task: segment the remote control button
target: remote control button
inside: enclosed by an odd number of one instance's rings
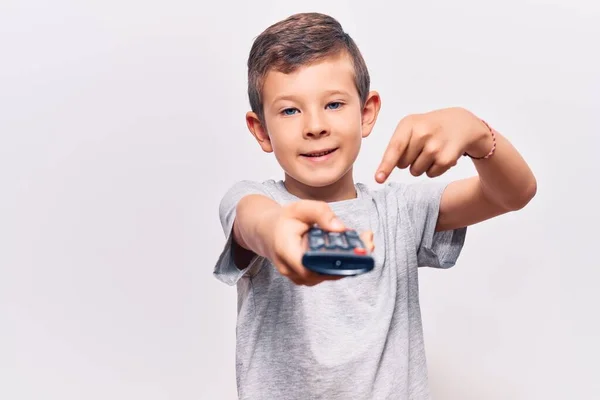
[[[358,248],[354,248],[354,253],[360,255],[365,255],[367,253],[365,248],[360,248],[356,247]]]
[[[325,237],[325,248],[328,249],[334,249],[337,247],[335,243],[333,242],[333,238],[328,234],[327,234],[323,237]]]
[[[359,237],[358,233],[354,230],[347,230],[345,233],[345,235],[349,238],[357,238]]]
[[[360,239],[356,238],[349,238],[348,241],[350,246],[354,248],[359,248],[364,247],[362,242]]]
[[[331,232],[328,234],[330,245],[328,248],[334,249],[332,248],[339,248],[344,250],[349,249],[348,245],[342,233],[335,232]]]
[[[310,236],[309,239],[309,247],[310,245],[311,249],[316,250],[324,246],[325,245],[325,241],[323,237],[315,236]]]
[[[318,228],[312,228],[310,233],[313,235],[318,236],[322,236],[324,231]]]

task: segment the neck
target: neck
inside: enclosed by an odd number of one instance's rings
[[[284,182],[286,189],[292,194],[301,199],[308,200],[316,200],[328,202],[328,203],[333,202],[347,200],[356,198],[357,195],[353,179],[352,170],[350,170],[339,180],[329,185],[318,187],[309,186],[298,181],[286,174]]]

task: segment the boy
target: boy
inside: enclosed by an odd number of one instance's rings
[[[228,191],[220,203],[220,216],[227,241],[213,272],[218,279],[238,288],[238,309],[236,366],[238,394],[241,399],[427,399],[429,394],[418,293],[417,267],[449,268],[455,264],[464,242],[467,226],[524,207],[536,193],[536,180],[526,163],[505,138],[467,110],[452,108],[402,118],[392,138],[374,179],[383,184],[394,167],[408,168],[413,175],[440,176],[466,154],[474,161],[479,176],[450,183],[388,183],[376,191],[353,181],[352,168],[363,139],[371,133],[380,109],[380,96],[369,88],[369,73],[357,47],[335,19],[318,13],[297,14],[268,28],[254,42],[248,60],[248,90],[252,110],[246,114],[247,127],[265,152],[273,152],[285,175],[284,181],[239,182]],[[315,223],[328,230],[339,231],[349,228],[361,231],[377,262],[371,272],[352,278],[335,278],[312,273],[302,266],[303,234]]]

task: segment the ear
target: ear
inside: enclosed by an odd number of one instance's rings
[[[247,112],[246,117],[246,123],[249,130],[254,137],[258,142],[264,152],[271,153],[273,150],[266,128],[260,120],[257,114],[253,112]]]
[[[374,126],[378,116],[381,106],[381,99],[379,95],[376,91],[371,91],[368,96],[362,111],[362,138],[368,137],[371,132]]]

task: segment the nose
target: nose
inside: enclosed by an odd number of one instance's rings
[[[304,138],[308,139],[312,138],[316,138],[329,135],[329,128],[324,117],[321,113],[317,112],[311,112],[310,114],[306,113],[305,124],[303,134]]]

